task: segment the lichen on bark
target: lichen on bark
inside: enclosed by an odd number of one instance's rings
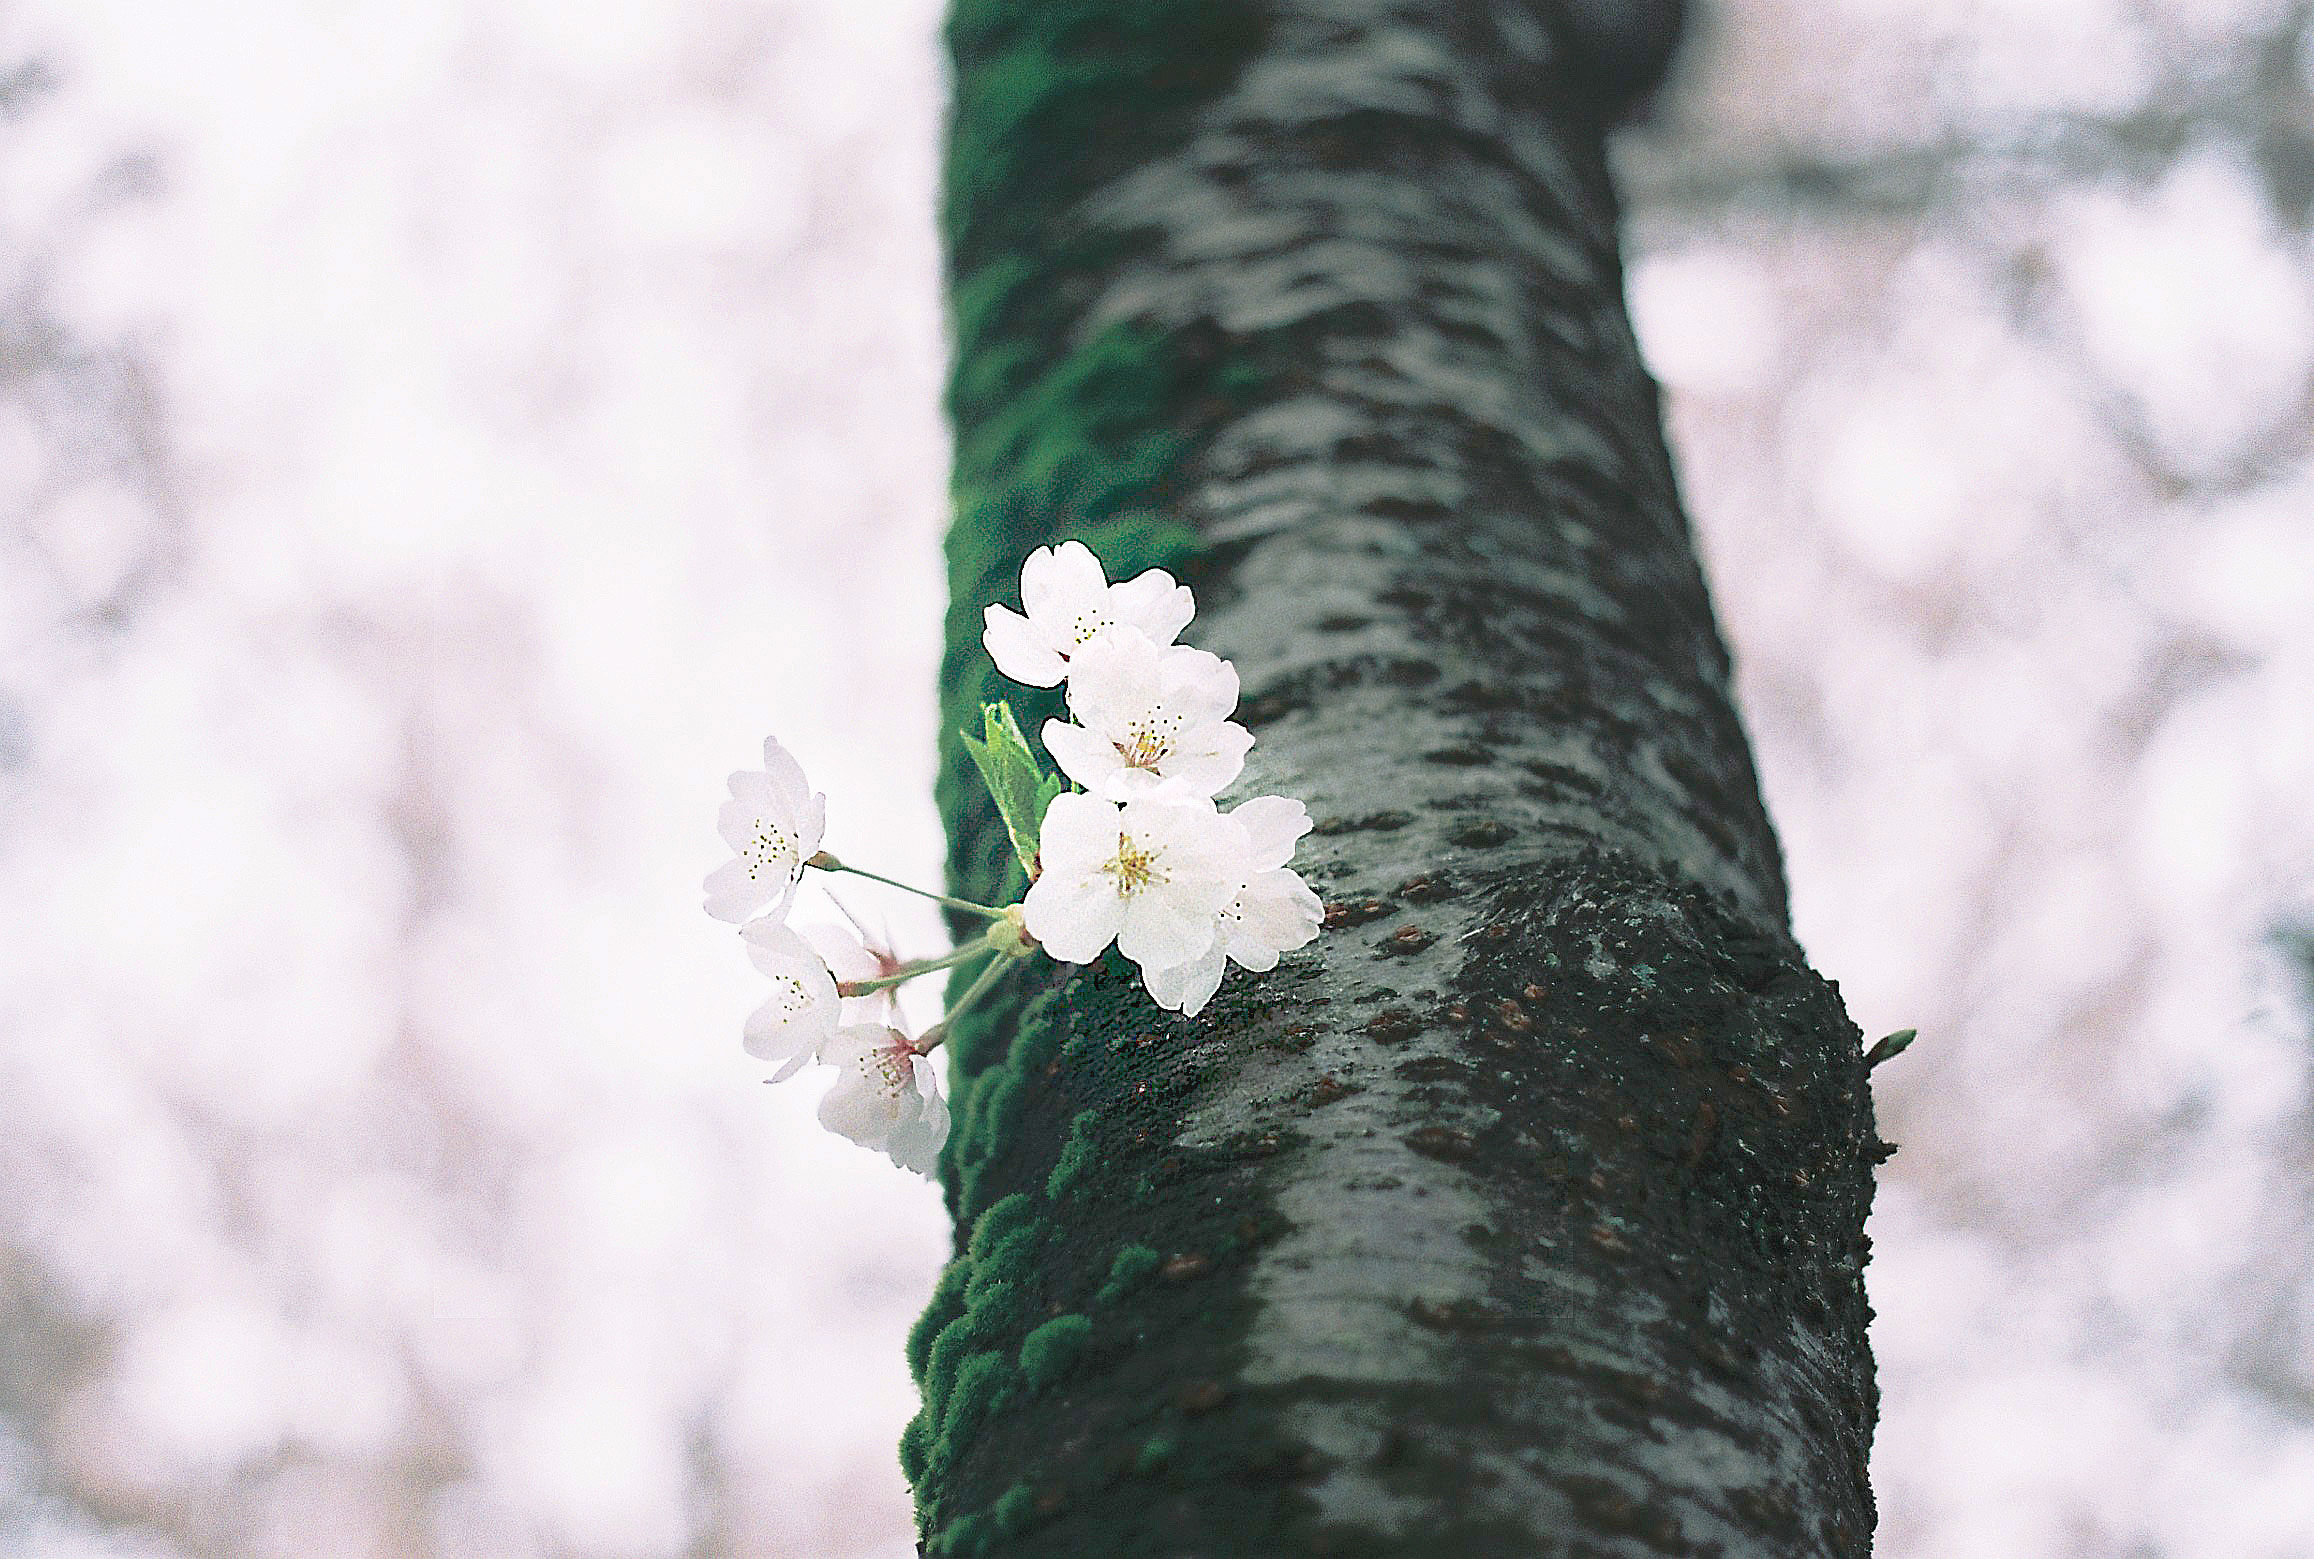
[[[1057,698],[998,684],[977,647],[980,606],[1007,597],[1031,546],[1084,536],[1118,575],[1165,565],[1200,589],[1192,639],[1237,661],[1260,738],[1247,786],[1303,796],[1320,822],[1302,857],[1330,904],[1331,933],[1266,976],[1234,975],[1196,1021],[1158,1012],[1122,964],[1024,971],[955,1034],[955,1131],[943,1165],[960,1247],[909,1347],[926,1400],[902,1447],[931,1553],[1809,1554],[1861,1552],[1872,1520],[1863,1467],[1874,1407],[1860,1271],[1875,1140],[1856,1033],[1788,937],[1781,867],[1728,690],[1728,672],[1624,311],[1596,78],[1602,8],[1418,3],[960,2],[949,30],[956,80],[948,185],[957,464],[943,730],[1010,695],[1031,730]],[[940,783],[957,889],[976,898],[1019,888],[1001,830],[947,734]]]

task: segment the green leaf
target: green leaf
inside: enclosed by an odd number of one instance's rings
[[[1059,776],[1046,772],[1028,745],[1009,703],[1001,701],[983,705],[984,735],[977,739],[967,731],[961,737],[1003,820],[1015,852],[1024,869],[1034,876],[1041,820],[1050,801],[1067,787]]]
[[[1875,1044],[1866,1054],[1865,1063],[1868,1069],[1875,1068],[1902,1053],[1917,1036],[1917,1029],[1905,1028],[1886,1036]]]

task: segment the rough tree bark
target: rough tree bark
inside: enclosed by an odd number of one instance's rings
[[[932,1554],[1853,1555],[1870,1545],[1866,1455],[1875,1409],[1861,1268],[1876,1141],[1858,1034],[1789,938],[1782,868],[1729,692],[1729,674],[1625,312],[1603,126],[1663,68],[1677,5],[1436,0],[956,0],[947,212],[956,348],[957,495],[945,715],[952,731],[999,693],[1046,712],[984,667],[977,609],[1010,593],[1029,547],[1082,535],[1119,574],[1162,563],[1193,580],[1202,606],[1189,638],[1236,660],[1260,742],[1246,787],[1303,796],[1320,823],[1300,862],[1329,903],[1330,933],[1265,977],[1234,973],[1198,1021],[1157,1012],[1122,965],[1030,975],[956,1038],[957,1127],[945,1166],[960,1248],[910,1346],[927,1404],[902,1444]],[[957,887],[981,897],[1011,889],[1000,831],[952,749],[942,777]]]

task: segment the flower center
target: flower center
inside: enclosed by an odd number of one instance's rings
[[[776,866],[782,874],[788,872],[795,858],[797,837],[772,823],[758,818],[755,834],[744,853],[750,881],[756,881],[765,870]]]
[[[1129,896],[1165,879],[1158,869],[1158,855],[1142,847],[1127,834],[1120,834],[1118,853],[1099,869],[1113,879],[1121,896]]]
[[[1077,615],[1073,620],[1071,632],[1073,646],[1081,646],[1111,623],[1104,610],[1096,610]]]
[[[1112,743],[1128,766],[1145,770],[1154,770],[1170,755],[1182,722],[1180,715],[1157,711],[1127,724],[1125,738]]]
[[[882,1047],[870,1053],[863,1067],[863,1073],[879,1086],[877,1090],[889,1099],[898,1099],[913,1082],[914,1075],[911,1055],[902,1047]]]

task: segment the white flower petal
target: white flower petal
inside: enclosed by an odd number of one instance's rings
[[[1078,725],[1052,719],[1045,723],[1041,735],[1047,751],[1065,775],[1088,790],[1111,799],[1123,799],[1109,793],[1109,781],[1127,769],[1123,757],[1112,742]]]
[[[766,770],[734,772],[729,779],[731,798],[718,809],[718,832],[739,858],[707,878],[707,912],[716,918],[735,921],[768,908],[774,915],[785,912],[808,859],[816,852],[825,827],[825,797],[810,792],[800,767],[775,739],[766,739]]]
[[[794,883],[789,878],[766,882],[743,861],[733,860],[725,863],[707,876],[703,885],[706,912],[715,919],[737,923],[767,909],[772,914],[784,913]]]
[[[1200,958],[1169,968],[1143,967],[1144,984],[1159,1006],[1194,1017],[1217,990],[1227,959],[1219,937]]]
[[[1048,867],[1023,899],[1023,923],[1048,954],[1060,962],[1087,963],[1098,957],[1121,930],[1127,905],[1112,881],[1097,872],[1091,875],[1059,873]]]
[[[1050,802],[1040,823],[1039,857],[1045,875],[1073,876],[1095,871],[1115,854],[1119,836],[1120,807],[1097,796],[1064,792]]]
[[[1154,855],[1167,893],[1209,914],[1220,911],[1247,875],[1245,832],[1226,821],[1207,800],[1153,797],[1127,803],[1118,813],[1118,828]]]
[[[1202,649],[1175,645],[1158,651],[1159,695],[1168,707],[1179,709],[1192,718],[1200,721],[1225,719],[1235,708],[1240,692],[1239,676],[1231,663]]]
[[[1123,920],[1116,937],[1120,953],[1143,967],[1170,967],[1205,955],[1218,935],[1213,910],[1199,911],[1193,904],[1162,893],[1142,892],[1125,900]]]
[[[1228,954],[1243,967],[1259,971],[1273,968],[1282,952],[1297,949],[1317,937],[1324,911],[1316,894],[1291,869],[1279,868],[1256,873],[1224,914],[1222,923]]]
[[[1291,860],[1299,839],[1314,826],[1302,801],[1276,796],[1259,796],[1243,802],[1226,815],[1246,831],[1253,865],[1258,870],[1283,867]]]
[[[757,1058],[788,1064],[788,1072],[812,1055],[836,1033],[840,1008],[834,980],[823,962],[794,930],[769,916],[750,921],[741,931],[752,963],[772,982],[772,996],[749,1017],[745,1031],[745,1049]]]
[[[1256,740],[1248,730],[1231,722],[1223,722],[1203,728],[1195,750],[1177,752],[1164,766],[1162,780],[1165,793],[1211,798],[1229,785],[1242,772],[1247,754]]]
[[[812,794],[801,766],[776,738],[767,736],[763,747],[764,772],[772,791],[784,806],[799,813],[805,809]]]
[[[1071,540],[1055,548],[1037,548],[1024,560],[1021,577],[1021,590],[1024,608],[1032,619],[1052,615],[1072,615],[1101,607],[1109,590],[1101,562],[1083,543]]]
[[[1064,736],[1069,753],[1055,749],[1055,757],[1080,782],[1115,800],[1154,792],[1209,798],[1236,777],[1253,742],[1252,734],[1226,720],[1239,694],[1235,669],[1209,652],[1185,646],[1160,646],[1135,627],[1111,628],[1080,648],[1071,660],[1067,697],[1071,713],[1088,737]]]
[[[884,961],[868,948],[863,938],[854,929],[824,921],[813,921],[798,925],[795,929],[837,981],[847,982],[877,979],[886,972]]]
[[[823,1125],[866,1147],[885,1151],[902,1167],[929,1175],[948,1132],[948,1111],[939,1095],[937,1072],[900,1031],[880,1024],[845,1028],[827,1048],[825,1057],[839,1068],[838,1079],[821,1101],[818,1114]]]
[[[990,605],[984,609],[983,644],[1001,674],[1025,685],[1044,687],[1059,685],[1068,674],[1068,663],[1037,631],[1031,620],[1002,606]]]
[[[1178,585],[1170,574],[1156,568],[1110,588],[1108,598],[1109,611],[1117,623],[1139,629],[1157,644],[1171,644],[1194,616],[1194,596],[1188,586]]]
[[[1113,628],[1082,645],[1072,654],[1066,698],[1072,714],[1087,726],[1102,727],[1131,716],[1156,698],[1161,687],[1160,648],[1137,628]]]
[[[862,1074],[846,1069],[822,1098],[817,1112],[821,1125],[865,1147],[881,1150],[890,1139],[896,1121],[890,1101]]]

